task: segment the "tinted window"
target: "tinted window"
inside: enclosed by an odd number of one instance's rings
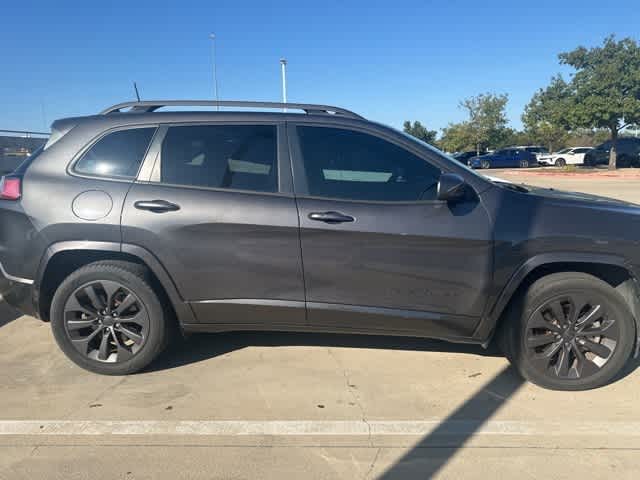
[[[122,130],[107,134],[88,150],[74,168],[78,173],[112,177],[135,177],[155,130],[155,128],[141,128]]]
[[[169,128],[162,145],[161,156],[161,181],[165,183],[216,188],[223,188],[270,192],[277,192],[277,144],[276,127],[269,125],[250,126],[246,125],[234,126],[182,126]]]
[[[573,150],[573,153],[580,154],[585,153],[590,150],[587,148],[577,148]]]
[[[440,170],[419,157],[389,142],[367,134],[349,130],[319,127],[297,127],[298,131],[310,195],[323,197],[381,201],[410,201],[435,199]]]

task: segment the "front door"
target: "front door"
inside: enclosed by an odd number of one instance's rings
[[[300,221],[308,320],[312,328],[328,330],[412,334],[451,339],[470,337],[485,305],[492,269],[492,238],[488,216],[472,192],[467,200],[452,204],[436,200],[437,183],[442,169],[415,151],[410,151],[391,138],[383,138],[370,131],[299,124],[288,128],[294,154],[294,177]]]
[[[281,151],[284,128],[273,124],[248,125],[244,124],[200,124],[163,126],[150,151],[158,150],[149,179],[140,178],[132,187],[126,199],[122,221],[123,242],[144,247],[154,254],[166,268],[183,299],[191,305],[199,322],[236,326],[281,327],[305,324],[304,295],[296,204],[291,192],[287,192],[279,172],[279,162],[284,158],[289,169],[288,156]]]

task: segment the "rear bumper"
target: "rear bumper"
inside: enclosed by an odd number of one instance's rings
[[[33,280],[17,277],[7,273],[0,262],[0,294],[7,303],[21,312],[28,315],[37,316],[37,312],[35,307],[34,296]]]

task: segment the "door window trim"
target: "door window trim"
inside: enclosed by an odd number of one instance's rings
[[[366,134],[388,142],[416,156],[440,170],[441,174],[449,171],[442,164],[427,157],[424,152],[412,145],[408,145],[387,133],[363,126],[309,122],[287,122],[287,131],[293,171],[293,177],[295,196],[300,199],[323,200],[338,202],[366,204],[397,205],[410,205],[423,204],[427,205],[442,204],[443,200],[401,200],[397,201],[389,200],[375,200],[355,199],[310,195],[308,187],[306,173],[300,140],[297,131],[297,127],[314,127],[338,129],[358,132]]]
[[[284,121],[222,121],[218,122],[210,120],[206,121],[161,123],[149,148],[135,183],[147,183],[163,186],[201,190],[275,196],[293,197],[293,182],[287,138],[286,125]],[[268,125],[276,128],[276,148],[277,192],[268,192],[245,189],[238,189],[179,184],[162,182],[160,176],[162,161],[161,154],[162,144],[170,127],[207,126],[244,126]]]

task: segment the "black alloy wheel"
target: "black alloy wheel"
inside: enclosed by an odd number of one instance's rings
[[[147,338],[149,327],[149,314],[141,300],[130,289],[115,281],[102,280],[85,284],[74,291],[69,297],[64,307],[64,322],[66,332],[74,347],[83,355],[93,360],[110,363],[128,361],[142,348]]]
[[[534,312],[527,322],[526,335],[526,353],[531,364],[541,374],[562,379],[570,379],[585,378],[593,375],[606,365],[611,358],[620,340],[620,331],[615,317],[611,316],[605,300],[592,297],[585,293],[576,292],[569,295],[564,295],[548,301]]]

